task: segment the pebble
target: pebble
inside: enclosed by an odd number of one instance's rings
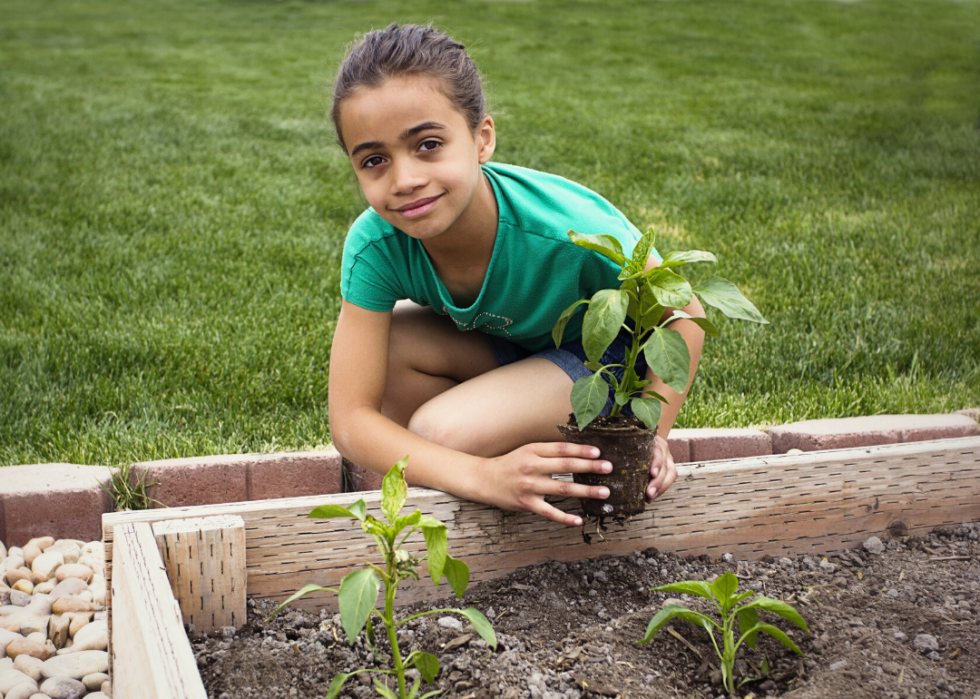
[[[938,651],[939,646],[938,641],[935,636],[928,634],[919,634],[914,637],[913,645],[917,651],[923,654],[927,654],[931,652]]]
[[[71,648],[71,652],[77,652],[91,650],[106,650],[108,645],[109,635],[108,623],[104,621],[91,622],[78,631],[73,637],[73,644]]]
[[[61,597],[54,601],[52,605],[52,609],[53,613],[58,614],[69,612],[87,612],[95,610],[94,605],[76,597]]]
[[[34,587],[33,582],[29,579],[23,578],[25,579],[18,579],[11,587],[12,590],[20,591],[29,595],[33,593]]]
[[[87,675],[99,672],[108,672],[108,653],[104,651],[82,651],[75,653],[56,656],[44,662],[42,666],[42,673],[45,678],[58,677],[68,677],[79,680]]]
[[[42,552],[45,551],[55,543],[55,538],[50,536],[45,536],[41,537],[36,537],[31,539],[28,543],[28,545],[36,545]]]
[[[88,693],[88,689],[81,681],[64,677],[54,677],[46,680],[41,684],[40,691],[53,699],[79,699]]]
[[[441,627],[450,629],[456,631],[462,631],[463,627],[462,623],[454,617],[446,616],[438,618],[437,624]]]
[[[103,684],[109,680],[107,673],[93,673],[82,678],[82,682],[90,692],[100,691]]]
[[[78,613],[73,615],[69,628],[69,635],[73,640],[77,633],[83,628],[90,623],[94,613],[88,612]]]
[[[14,640],[7,645],[6,652],[7,656],[15,660],[20,655],[25,654],[42,660],[46,660],[51,657],[51,653],[47,646],[32,640],[25,638]]]
[[[50,595],[52,602],[61,598],[74,596],[87,589],[87,586],[83,580],[76,578],[68,578],[61,582],[57,583]]]
[[[46,695],[37,694],[37,684],[22,683],[12,688],[5,696],[9,699],[32,699],[32,697],[46,697]]]
[[[42,677],[40,670],[43,660],[24,654],[17,657],[14,661],[13,668],[19,671],[30,677],[37,682],[41,681]]]
[[[42,549],[35,544],[30,542],[23,548],[25,562],[27,566],[30,566],[34,560],[42,553]]]
[[[832,663],[829,667],[830,671],[835,671],[839,670],[843,668],[847,665],[846,660],[842,660]]]
[[[71,564],[67,563],[58,568],[56,575],[59,583],[69,578],[79,578],[87,584],[91,579],[93,575],[92,569],[84,565],[76,563]]]
[[[877,536],[873,536],[865,540],[862,546],[865,551],[872,554],[879,555],[883,554],[886,551],[885,546],[881,540]]]
[[[29,676],[17,670],[12,669],[0,670],[0,694],[6,697],[13,688],[23,683],[28,683],[33,687],[35,692],[37,689],[37,683]]]
[[[6,646],[11,642],[21,637],[19,633],[12,632],[5,629],[0,629],[0,657],[5,656]]]
[[[32,571],[46,579],[51,579],[56,575],[56,571],[65,563],[64,555],[56,551],[47,551],[35,558],[32,564]]]
[[[825,560],[821,560],[819,563],[819,568],[826,573],[833,574],[837,569],[836,565]]]
[[[51,615],[49,622],[49,638],[53,643],[59,649],[64,647],[69,637],[69,629],[71,618],[67,615]]]
[[[26,607],[32,601],[32,595],[16,590],[10,590],[10,604],[15,606]]]
[[[723,562],[730,563],[734,560],[734,555],[730,553],[726,553],[721,556],[721,559]]]

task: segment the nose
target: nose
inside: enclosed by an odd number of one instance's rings
[[[396,194],[410,194],[426,184],[426,178],[421,167],[410,158],[398,158],[392,161],[392,184]]]

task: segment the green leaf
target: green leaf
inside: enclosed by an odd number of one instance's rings
[[[756,635],[759,633],[766,633],[779,641],[784,645],[800,655],[805,655],[785,633],[777,627],[767,624],[760,623],[750,628],[748,633]]]
[[[428,699],[440,694],[445,690],[439,689],[428,692],[420,697],[419,699]]]
[[[648,625],[645,635],[639,642],[644,643],[649,642],[656,634],[659,630],[674,618],[679,618],[706,629],[710,635],[714,623],[707,617],[701,614],[676,605],[668,605],[662,609],[653,617]]]
[[[662,327],[657,329],[648,339],[643,346],[644,353],[649,369],[671,388],[679,393],[683,393],[687,386],[691,360],[688,347],[682,335],[677,331]]]
[[[755,306],[731,283],[721,278],[716,277],[703,282],[693,289],[702,301],[718,309],[728,317],[764,324],[769,324]]]
[[[609,394],[609,386],[602,376],[603,372],[599,371],[591,375],[577,380],[573,386],[571,393],[571,402],[579,430],[584,430],[602,411],[606,404]]]
[[[408,695],[408,699],[414,699],[418,694],[421,682],[421,677],[416,678],[409,691]]]
[[[422,514],[420,510],[417,509],[409,515],[398,517],[395,521],[393,528],[397,533],[407,527],[413,527],[419,524],[421,519]]]
[[[552,336],[556,347],[560,347],[565,327],[577,311],[579,305],[591,303],[588,299],[582,299],[577,301],[564,310],[556,322],[552,330]]]
[[[737,603],[754,594],[756,594],[754,590],[749,590],[739,594],[733,598],[733,603],[737,604]]]
[[[745,642],[753,649],[756,647],[757,631],[746,635],[746,632],[760,623],[758,612],[754,609],[750,608],[739,608],[736,612],[740,633],[744,636]]]
[[[366,516],[366,505],[364,499],[360,499],[348,508],[355,518],[363,522]]]
[[[433,582],[438,586],[444,572],[448,555],[448,537],[446,528],[443,523],[433,519],[430,524],[423,516],[421,524],[428,554],[427,560],[428,572]]]
[[[809,634],[807,625],[802,616],[790,605],[781,601],[760,595],[742,608],[757,608],[766,610],[779,616],[789,621]]]
[[[327,519],[331,518],[346,517],[350,519],[358,519],[355,514],[345,507],[338,505],[322,505],[317,507],[307,515],[308,518]]]
[[[644,234],[634,247],[630,263],[628,267],[634,272],[643,272],[646,266],[655,242],[655,232],[651,229],[645,234]]]
[[[683,311],[675,309],[672,314],[671,320],[674,318],[688,319],[695,323],[704,330],[706,334],[712,337],[717,337],[719,332],[714,324],[706,318],[692,316]]]
[[[371,612],[374,608],[379,594],[380,584],[374,570],[367,568],[349,574],[343,578],[339,593],[338,600],[342,623],[350,644],[354,643],[357,636],[363,628]]]
[[[738,589],[738,578],[729,571],[720,576],[710,585],[713,593],[726,611],[732,606],[733,602],[732,600]]]
[[[338,695],[344,684],[347,680],[356,673],[338,673],[333,679],[328,689],[324,699],[333,699]]]
[[[711,252],[692,250],[690,251],[679,251],[668,253],[663,260],[661,266],[665,268],[682,266],[690,263],[703,262],[712,262],[717,263],[717,258]]]
[[[470,574],[469,567],[465,562],[454,558],[447,553],[446,558],[444,572],[448,581],[458,598],[462,598],[468,586]]]
[[[651,430],[656,429],[662,412],[662,402],[654,398],[635,398],[630,401],[630,406],[633,413],[640,420]]]
[[[386,699],[398,699],[397,695],[383,683],[379,679],[374,679],[373,682],[376,690],[380,695]]]
[[[622,267],[625,266],[626,258],[623,253],[622,247],[618,240],[612,236],[604,234],[593,235],[581,234],[569,229],[568,235],[569,239],[575,244],[588,249],[598,252],[612,260]]]
[[[427,683],[432,684],[435,680],[439,673],[439,662],[435,655],[423,652],[419,652],[414,661],[415,666],[419,671],[422,677]]]
[[[711,600],[713,597],[711,586],[707,583],[703,581],[684,581],[661,586],[650,588],[651,590],[693,595],[705,598]]]
[[[607,349],[618,334],[626,318],[629,302],[628,293],[619,289],[604,289],[595,293],[583,320],[582,331],[582,345],[590,361],[599,362]]]
[[[377,642],[376,637],[370,617],[366,621],[366,634],[369,646],[372,652],[376,655],[378,655]]]
[[[407,485],[404,479],[404,472],[408,459],[407,455],[391,467],[383,479],[382,486],[381,509],[389,523],[394,523],[398,517],[407,500]]]
[[[313,584],[308,584],[300,590],[292,595],[276,608],[273,613],[264,620],[268,622],[280,613],[283,608],[284,608],[293,601],[313,592],[325,591],[337,593],[337,590]]]
[[[491,624],[482,612],[475,608],[472,607],[461,610],[453,610],[466,618],[481,637],[492,649],[496,650],[497,646],[497,641],[495,633]]]
[[[658,267],[651,270],[648,274],[645,284],[648,285],[658,303],[666,307],[685,308],[691,301],[693,292],[687,280],[670,270],[662,267]]]

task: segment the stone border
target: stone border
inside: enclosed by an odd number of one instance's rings
[[[341,460],[340,453],[332,450],[318,451],[209,456],[134,463],[134,472],[146,474],[147,483],[158,483],[151,491],[152,496],[166,506],[180,507],[374,490],[380,487],[380,475]],[[667,441],[677,464],[788,453],[792,449],[811,451],[954,438],[980,435],[980,407],[945,415],[898,415],[803,421],[767,429],[673,429]],[[101,514],[110,512],[113,504],[101,485],[110,479],[110,468],[67,464],[40,464],[0,468],[0,540],[7,545],[21,545],[34,536],[49,535],[61,538],[98,539],[101,532]]]

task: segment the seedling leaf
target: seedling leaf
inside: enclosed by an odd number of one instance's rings
[[[380,588],[379,581],[373,569],[367,568],[348,574],[343,578],[339,592],[338,601],[342,623],[350,644],[354,643],[357,636],[363,628],[376,603]]]
[[[427,683],[432,684],[438,675],[440,666],[437,657],[431,654],[423,652],[419,652],[415,658],[414,663],[420,674]]]
[[[809,633],[807,625],[802,616],[790,605],[781,601],[760,595],[742,608],[760,608],[775,614],[793,623],[807,633]]]
[[[675,618],[679,618],[704,628],[709,634],[712,633],[712,628],[715,624],[711,619],[697,612],[692,611],[677,605],[668,605],[659,611],[651,620],[647,628],[646,633],[639,643],[645,643],[650,641],[662,627]]]
[[[418,694],[421,682],[421,677],[417,677],[414,682],[408,693],[408,699],[414,699]]]
[[[691,302],[692,290],[688,281],[668,268],[658,267],[650,270],[647,276],[646,282],[659,304],[667,307],[684,308]]]
[[[339,693],[347,679],[358,673],[342,673],[342,672],[335,675],[328,689],[324,699],[334,699]]]
[[[630,406],[633,413],[640,420],[651,430],[656,429],[658,423],[662,412],[662,403],[655,398],[635,398],[630,401]]]
[[[709,600],[713,598],[712,591],[710,585],[703,581],[684,581],[651,588],[651,590],[658,591],[673,592],[683,594],[689,594],[705,598]]]
[[[649,368],[671,388],[679,393],[683,393],[687,387],[690,365],[690,353],[683,336],[677,331],[662,327],[657,329],[644,345],[644,354]]]
[[[322,505],[317,507],[306,516],[309,518],[326,519],[342,517],[346,517],[350,519],[363,519],[356,514],[346,507],[339,505]]]
[[[338,592],[332,588],[323,587],[313,584],[308,584],[300,590],[292,595],[276,608],[272,614],[267,617],[265,621],[269,621],[281,612],[281,610],[287,606],[293,601],[313,592],[325,591],[330,592]]]
[[[419,524],[421,519],[422,514],[420,510],[415,510],[414,512],[408,515],[398,517],[394,523],[394,528],[396,532],[400,531],[406,527],[413,527]]]
[[[725,613],[733,604],[733,598],[738,588],[738,580],[736,576],[731,573],[726,572],[715,580],[710,586],[715,596],[721,604]]]
[[[750,648],[755,649],[758,632],[746,633],[760,623],[758,612],[752,608],[743,608],[737,609],[737,617],[740,633],[742,633],[746,642]]]
[[[433,520],[438,526],[428,523],[424,516],[421,523],[422,531],[425,540],[428,553],[427,561],[428,571],[433,582],[438,586],[444,572],[448,555],[448,537],[445,525],[437,520]]]
[[[660,266],[665,268],[682,266],[690,263],[703,262],[710,262],[717,263],[717,258],[711,252],[693,250],[689,251],[679,251],[668,253]]]
[[[496,650],[497,646],[497,641],[495,633],[492,626],[483,613],[475,608],[471,607],[456,612],[468,619],[473,627],[481,637],[492,649]]]
[[[629,303],[628,293],[619,289],[604,289],[595,293],[585,314],[582,327],[582,344],[588,358],[593,362],[600,362],[604,353],[620,331],[627,314]]]
[[[605,406],[609,395],[609,386],[602,376],[603,372],[599,371],[589,376],[584,377],[575,382],[571,394],[571,402],[579,430],[584,430],[601,412]]]
[[[714,277],[698,285],[693,290],[704,302],[718,309],[728,317],[764,324],[769,324],[758,310],[733,284],[719,277]]]
[[[470,574],[468,565],[463,561],[452,558],[447,552],[445,564],[444,572],[448,581],[458,598],[462,598],[467,588],[469,580]]]
[[[622,247],[618,239],[610,235],[602,234],[593,235],[581,234],[569,229],[568,235],[569,239],[575,244],[580,246],[600,253],[623,267],[626,262],[626,258],[623,253]]]
[[[397,695],[383,683],[377,679],[374,680],[374,685],[377,692],[386,699],[398,699]]]
[[[683,311],[674,309],[671,319],[675,318],[688,319],[695,323],[704,330],[706,334],[712,337],[717,337],[719,333],[716,326],[706,318],[692,316]]]
[[[565,327],[577,311],[579,305],[591,303],[588,299],[581,299],[571,305],[563,311],[552,330],[552,336],[556,347],[560,347]]]
[[[363,522],[366,516],[366,505],[364,499],[359,499],[348,508],[355,518]]]
[[[780,641],[784,645],[800,655],[804,654],[785,633],[777,627],[768,624],[760,623],[749,629],[749,632],[754,634],[765,633]]]
[[[382,486],[381,508],[389,523],[394,523],[398,517],[407,500],[407,485],[404,479],[404,472],[408,459],[407,455],[391,467],[383,479]]]

